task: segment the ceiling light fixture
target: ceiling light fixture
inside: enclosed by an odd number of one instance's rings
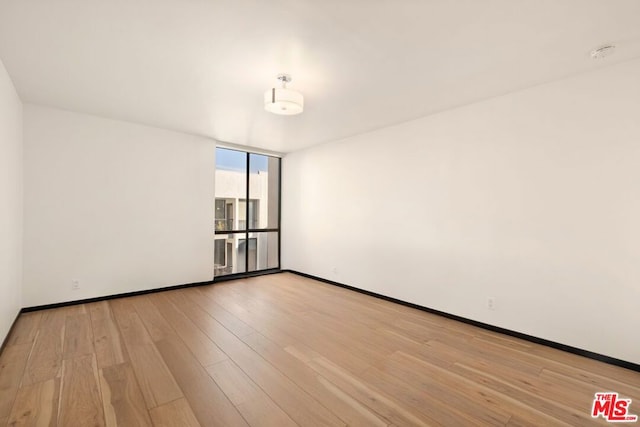
[[[292,81],[291,76],[287,74],[280,74],[277,78],[281,83],[281,87],[279,88],[274,87],[266,91],[264,95],[264,107],[266,111],[281,115],[295,115],[301,113],[304,107],[304,102],[303,95],[299,92],[287,88],[286,84]]]

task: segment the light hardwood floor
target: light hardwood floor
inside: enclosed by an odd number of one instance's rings
[[[590,411],[595,391],[615,391],[633,400],[630,411],[640,415],[640,373],[623,369],[488,331],[288,273],[29,313],[21,315],[0,358],[0,423],[9,425],[66,426],[274,426],[355,425],[359,426],[416,425],[525,425],[536,426],[608,424],[602,419],[592,420]]]

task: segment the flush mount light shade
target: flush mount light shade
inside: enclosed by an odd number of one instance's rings
[[[286,88],[286,83],[291,82],[291,77],[287,75],[283,74],[278,76],[278,80],[280,80],[282,84],[282,88],[273,88],[266,91],[264,95],[264,106],[266,111],[281,115],[295,115],[303,112],[304,104],[303,95],[297,91]]]
[[[303,110],[303,97],[301,93],[290,89],[278,88],[273,88],[265,92],[264,97],[264,102],[265,110],[276,114],[287,115],[293,115],[301,113]]]

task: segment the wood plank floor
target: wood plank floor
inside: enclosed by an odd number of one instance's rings
[[[0,423],[8,425],[61,426],[302,426],[507,425],[511,426],[606,425],[604,419],[591,419],[590,411],[595,391],[615,391],[632,400],[631,413],[640,414],[640,373],[623,369],[488,331],[288,273],[193,288],[21,314],[0,358]]]

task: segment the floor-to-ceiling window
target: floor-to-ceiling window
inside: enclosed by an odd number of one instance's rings
[[[214,277],[239,274],[279,268],[280,216],[280,158],[222,148],[216,148],[215,196],[215,218]]]

